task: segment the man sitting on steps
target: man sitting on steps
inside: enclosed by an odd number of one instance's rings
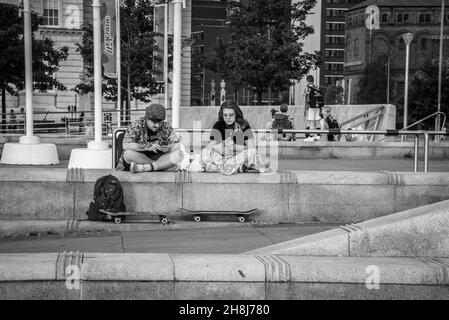
[[[183,152],[180,148],[180,143],[178,137],[169,123],[165,121],[166,115],[165,108],[159,104],[152,104],[146,108],[145,116],[138,119],[131,123],[126,132],[123,141],[123,152],[117,168],[119,170],[128,170],[135,173],[139,172],[160,171],[170,169],[170,171],[176,171],[177,165],[183,158]]]

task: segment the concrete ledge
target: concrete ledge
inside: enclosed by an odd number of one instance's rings
[[[247,254],[274,254],[307,255],[345,256],[420,257],[449,257],[449,200],[437,203],[359,223],[343,226],[338,229],[328,231],[304,237],[251,251]]]
[[[401,159],[414,153],[414,149],[413,142],[352,142],[332,142],[322,141],[311,143],[298,140],[294,142],[278,141],[278,154],[280,159],[327,159],[331,158],[350,159]],[[56,146],[60,161],[69,161],[72,149],[85,148],[90,139],[84,138],[72,138],[68,139],[60,138],[49,138],[41,137],[42,143],[52,143]],[[430,143],[429,150],[429,159],[433,160],[444,159],[449,159],[449,142],[444,141],[439,143]],[[0,137],[0,155],[5,143],[18,142],[18,137]],[[194,149],[204,148],[207,144],[207,140],[205,140],[199,145],[193,145]],[[423,160],[424,153],[421,140],[419,156]],[[260,141],[258,144],[269,147],[266,141]],[[108,144],[112,145],[111,140]],[[207,134],[204,138],[207,139]]]
[[[336,289],[340,290],[339,295],[354,299],[387,298],[406,299],[449,299],[449,259],[371,258],[349,257],[310,257],[267,255],[256,256],[232,255],[179,255],[157,254],[87,254],[66,252],[58,254],[0,254],[0,299],[15,299],[25,297],[29,299],[42,299],[58,297],[62,299],[109,299],[119,297],[130,299],[142,298],[147,299],[263,299],[305,297],[311,298],[319,290],[321,298],[331,299],[336,297]],[[74,279],[70,266],[78,266],[80,290],[69,290],[66,286],[66,279]],[[378,290],[369,290],[365,284],[371,284],[374,279],[378,280]],[[393,287],[395,296],[387,292]]]
[[[125,201],[128,211],[140,213],[158,212],[170,215],[173,220],[192,220],[191,215],[178,209],[196,211],[243,211],[259,209],[259,213],[251,216],[250,221],[269,223],[299,223],[306,222],[351,223],[368,220],[389,214],[449,199],[449,173],[406,173],[384,172],[280,172],[268,175],[250,174],[241,174],[230,176],[209,173],[163,172],[137,174],[108,170],[0,168],[0,220],[35,220],[46,219],[65,220],[69,219],[84,220],[89,204],[92,200],[94,184],[99,177],[109,174],[114,174],[119,178],[124,189]],[[325,202],[322,197],[316,195],[325,195]]]

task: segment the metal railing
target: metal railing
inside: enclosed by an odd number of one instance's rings
[[[287,134],[328,134],[336,136],[339,135],[367,135],[369,134],[391,136],[414,136],[414,172],[418,172],[419,141],[419,137],[424,136],[424,172],[428,172],[429,164],[429,154],[430,136],[449,136],[449,128],[444,131],[418,131],[396,130],[341,130],[337,129],[323,130],[304,130],[282,129],[277,130],[257,129],[252,131],[256,133]],[[177,133],[187,132],[190,133],[200,133],[213,131],[211,129],[176,129]]]
[[[434,113],[425,117],[426,118],[421,119],[410,125],[402,129],[405,130],[406,130],[415,126],[425,121],[426,120],[439,115],[443,115],[443,121],[441,124],[440,128],[444,128],[445,127],[446,119],[446,115],[444,112],[438,111]],[[437,134],[435,137],[435,141],[437,141],[439,140]],[[407,136],[405,136],[405,141],[407,140]],[[435,129],[437,129],[436,127]]]

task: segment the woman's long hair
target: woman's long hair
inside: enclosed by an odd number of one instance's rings
[[[218,118],[220,122],[224,122],[223,114],[223,110],[226,109],[233,109],[235,112],[236,118],[236,122],[240,125],[244,125],[245,121],[242,110],[241,109],[237,104],[235,101],[225,101],[220,107]]]

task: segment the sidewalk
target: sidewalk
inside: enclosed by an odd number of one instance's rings
[[[294,224],[262,225],[262,226],[247,224],[240,225],[236,223],[228,224],[228,227],[218,227],[220,223],[214,223],[215,228],[205,224],[197,224],[197,228],[174,229],[137,231],[103,231],[97,232],[93,230],[84,232],[21,237],[22,238],[6,237],[0,239],[0,253],[30,253],[76,251],[87,253],[146,253],[219,254],[239,254],[266,246],[339,227],[335,224]]]

